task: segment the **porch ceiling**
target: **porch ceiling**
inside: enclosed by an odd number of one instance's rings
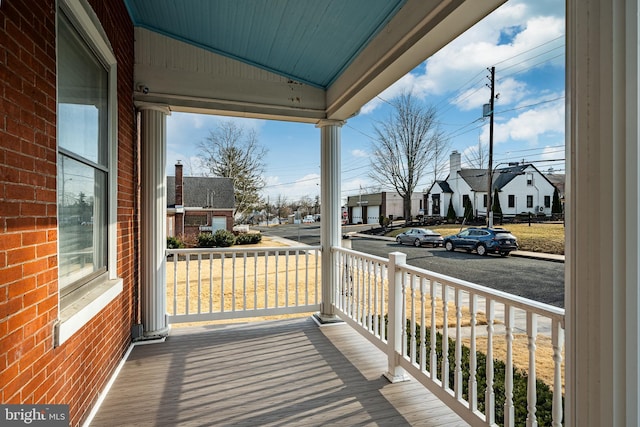
[[[324,118],[347,119],[368,101],[505,1],[503,0],[349,0],[274,0],[248,3],[234,0],[125,0],[136,31],[136,100],[140,102],[163,103],[178,111],[194,111],[315,122]]]

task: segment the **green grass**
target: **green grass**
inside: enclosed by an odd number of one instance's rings
[[[517,237],[520,250],[556,254],[564,254],[565,240],[565,229],[563,224],[559,223],[532,223],[530,227],[527,223],[520,223],[516,224],[509,224],[502,226]],[[466,226],[462,227],[458,224],[454,225],[448,225],[429,226],[423,227],[431,229],[445,236],[458,233],[462,229],[467,228]],[[408,228],[401,228],[389,232],[387,236],[394,237],[398,234],[406,230]]]

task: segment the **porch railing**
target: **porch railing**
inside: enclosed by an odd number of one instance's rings
[[[172,249],[167,251],[167,309],[169,313],[169,323],[191,322],[300,313],[318,311],[321,296],[320,281],[320,246],[302,246],[297,247]]]
[[[515,426],[515,411],[524,409],[514,401],[514,372],[520,373],[519,380],[526,381],[526,426],[537,425],[537,388],[548,386],[552,390],[551,415],[548,425],[561,426],[563,414],[563,393],[564,310],[523,298],[407,265],[405,253],[391,253],[389,259],[369,255],[336,246],[333,251],[340,278],[335,297],[336,309],[340,317],[388,354],[389,364],[388,378],[393,381],[403,379],[407,371],[472,425],[494,425]],[[498,363],[505,374],[503,384],[494,382]],[[497,407],[497,390],[500,390],[501,407]],[[503,414],[497,420],[496,411]],[[482,367],[479,360],[485,360]]]
[[[526,425],[538,425],[538,406],[537,397],[540,387],[550,387],[552,394],[550,419],[539,424],[562,425],[563,407],[564,310],[558,308],[407,265],[405,253],[393,253],[386,259],[339,247],[333,247],[332,258],[339,275],[334,297],[335,313],[388,355],[388,371],[385,375],[392,381],[401,380],[409,373],[472,425],[516,425],[516,412],[526,410]],[[316,246],[290,247],[167,250],[167,305],[170,323],[228,319],[320,311],[321,300],[320,247]],[[526,405],[516,400],[515,385],[519,380],[521,388],[526,388]],[[496,372],[504,371],[504,380],[496,381]]]

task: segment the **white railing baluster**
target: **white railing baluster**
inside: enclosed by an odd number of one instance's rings
[[[197,274],[198,280],[197,287],[198,291],[197,306],[197,312],[199,315],[202,311],[201,310],[201,299],[202,291],[201,287],[202,279],[201,270],[202,258],[202,254],[198,253],[197,258]]]
[[[305,305],[308,305],[309,301],[309,252],[305,252],[305,280],[304,293],[305,291],[304,299]]]
[[[426,360],[427,356],[426,349],[426,305],[427,285],[427,281],[424,277],[420,277],[420,303],[421,311],[420,334],[420,370],[424,373],[426,370]]]
[[[380,285],[379,281],[381,281],[383,277],[379,274],[381,267],[379,263],[376,263],[374,267],[374,277],[373,298],[374,302],[373,325],[374,335],[377,337],[381,337],[380,329],[380,324],[381,314],[380,316],[379,294],[378,289]]]
[[[264,296],[264,307],[265,309],[269,308],[268,300],[269,292],[269,274],[268,263],[271,251],[265,251],[264,261],[264,289],[265,287]],[[277,277],[277,269],[275,273]],[[276,254],[278,253],[274,251],[275,255]]]
[[[442,359],[441,363],[442,367],[442,386],[445,390],[449,389],[449,365],[448,350],[449,346],[448,333],[448,310],[449,294],[447,285],[441,282],[443,320],[442,335]]]
[[[407,311],[407,280],[408,276],[407,273],[403,272],[401,274],[400,287],[401,285],[401,321],[400,325],[396,325],[396,327],[399,327],[401,331],[401,335],[402,339],[401,344],[402,344],[401,353],[404,358],[407,354],[407,327],[406,329],[407,319],[406,313]]]
[[[221,265],[220,269],[221,271],[221,280],[220,284],[221,296],[221,312],[224,313],[225,311],[225,258],[225,254],[223,253],[222,252],[220,261]]]
[[[254,293],[253,302],[253,309],[255,310],[257,309],[258,293],[258,287],[257,289],[258,283],[257,279],[258,275],[258,251],[253,252],[254,263],[253,261],[254,273],[253,272],[254,276],[253,284],[254,283],[253,289]]]
[[[373,274],[373,270],[374,266],[372,261],[367,261],[367,307],[366,311],[367,315],[367,326],[369,330],[373,330],[373,321],[372,308],[373,302],[372,304],[371,283]]]
[[[411,314],[410,325],[411,334],[410,341],[410,359],[411,363],[416,363],[416,350],[417,346],[416,327],[416,307],[415,303],[416,281],[416,276],[411,274],[409,283],[410,289]]]
[[[468,393],[469,407],[470,411],[475,412],[477,411],[477,378],[476,380],[477,368],[476,341],[477,307],[477,297],[475,294],[471,293],[469,297],[470,325],[470,346],[469,369],[469,378]]]
[[[280,251],[276,249],[275,254],[275,291],[274,308],[278,308],[279,306],[279,295],[280,291],[279,286],[279,272],[280,274],[279,265]]]
[[[178,285],[177,287],[178,278],[177,280],[178,274],[178,263],[177,263],[179,255],[177,254],[173,254],[174,275],[173,284],[173,314],[176,315],[178,314],[177,309],[177,299],[178,299],[177,295]]]
[[[290,254],[289,250],[286,250],[285,253],[285,302],[284,306],[287,307],[289,306],[289,262]]]
[[[243,279],[243,299],[242,303],[243,311],[247,311],[247,301],[248,297],[247,288],[247,252],[243,253],[242,261]]]
[[[237,288],[236,281],[236,254],[235,251],[232,255],[232,281],[231,285],[232,289],[232,311],[236,311],[236,292]]]
[[[505,393],[504,416],[504,427],[513,427],[515,420],[515,410],[513,400],[513,343],[514,313],[514,308],[509,305],[505,305],[505,329],[506,351],[505,376]]]
[[[537,320],[537,314],[529,312],[527,314],[527,330],[529,359],[529,366],[527,390],[527,414],[526,423],[527,427],[537,427],[538,423],[536,413],[537,398],[536,389],[536,368],[535,364],[536,356]]]
[[[429,368],[430,376],[433,380],[437,379],[438,372],[437,365],[437,356],[436,347],[437,341],[436,318],[436,282],[432,280],[430,282],[431,312],[430,339],[430,363]]]
[[[212,252],[209,255],[209,313],[214,313],[213,298],[214,289],[213,285],[214,281],[213,280],[213,260],[214,256]]]
[[[185,277],[186,281],[185,302],[185,314],[189,314],[190,313],[189,309],[190,293],[190,260],[191,256],[189,253],[186,257],[186,275]]]
[[[299,300],[299,265],[300,265],[299,252],[297,249],[295,252],[295,282],[294,280],[295,286],[294,295],[295,301],[293,305],[297,307]]]
[[[462,400],[463,394],[462,352],[462,331],[461,327],[462,319],[462,291],[456,289],[455,294],[456,327],[455,340],[455,355],[454,388],[454,395],[457,400]]]
[[[493,348],[494,320],[494,302],[491,298],[486,298],[487,335],[486,369],[485,409],[485,413],[487,424],[492,425],[495,423],[495,405],[494,382],[494,371]]]
[[[554,368],[552,420],[552,427],[560,427],[562,424],[563,415],[562,392],[562,379],[561,375],[562,369],[562,350],[564,343],[564,330],[559,320],[552,320],[552,342],[553,354]]]
[[[388,281],[386,282],[387,286],[385,289],[385,281],[382,279],[380,289],[380,309],[382,326],[381,329],[381,337],[384,343],[388,338],[388,332],[386,327],[384,327],[385,323],[385,316],[389,317],[388,316],[388,302],[389,300],[387,292],[389,289],[388,285]],[[386,264],[383,266],[382,277],[389,278],[388,266]]]

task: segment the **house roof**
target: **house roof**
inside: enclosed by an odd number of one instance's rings
[[[436,184],[439,185],[442,190],[443,193],[453,193],[453,191],[447,181],[441,180],[443,181],[436,181]]]
[[[235,204],[233,182],[231,178],[208,177],[183,177],[183,207],[188,208],[234,209]],[[175,176],[167,176],[167,207],[175,207]]]
[[[545,176],[557,189],[561,198],[564,197],[565,189],[565,182],[566,178],[565,174],[546,174]]]
[[[528,163],[523,165],[511,166],[510,167],[495,169],[493,176],[492,189],[496,189],[500,190],[517,176],[521,175],[529,167],[536,168]],[[458,172],[460,176],[470,187],[472,191],[481,192],[486,192],[488,181],[488,173],[486,169],[463,169]]]

